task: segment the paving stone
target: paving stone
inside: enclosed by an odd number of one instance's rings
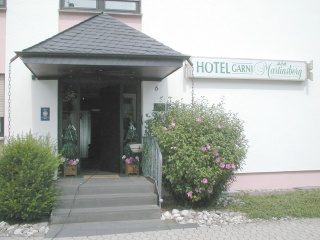
[[[203,227],[183,229],[167,230],[147,232],[132,233],[128,234],[108,235],[102,236],[82,237],[78,238],[74,237],[68,238],[62,238],[65,240],[101,240],[99,239],[108,240],[131,239],[158,239],[195,239],[199,240],[216,239],[240,240],[245,239],[273,240],[277,239],[282,240],[300,240],[305,239],[312,240],[316,240],[320,239],[320,219],[302,219],[300,220],[268,221],[234,225]],[[15,240],[26,239],[17,237],[11,238],[2,238],[0,240],[5,239]],[[46,238],[35,238],[35,240],[41,240]]]

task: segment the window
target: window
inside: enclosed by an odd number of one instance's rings
[[[138,8],[137,3],[138,5],[138,1],[115,1],[109,0],[111,1],[106,0],[105,3],[105,10],[116,11],[137,11]]]
[[[6,5],[6,0],[0,0],[0,8],[3,7],[7,6]]]
[[[122,12],[140,13],[140,4],[141,0],[61,0],[61,8],[64,9],[92,9],[101,11]],[[0,0],[0,1],[4,1],[5,0]]]
[[[97,9],[97,1],[95,0],[64,0],[64,4],[63,8],[82,8]]]
[[[170,109],[171,105],[172,104],[164,103],[154,103],[154,107],[153,111],[157,112],[161,112],[168,111]]]

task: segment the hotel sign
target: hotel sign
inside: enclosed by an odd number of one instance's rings
[[[241,59],[219,58],[191,57],[191,61],[193,65],[189,72],[189,78],[201,78],[232,79],[245,79],[268,80],[280,80],[303,81],[308,78],[307,63],[308,62],[300,61],[266,60],[250,59]]]

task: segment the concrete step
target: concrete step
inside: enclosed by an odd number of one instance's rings
[[[107,176],[93,176],[89,179],[79,176],[71,178],[62,178],[56,181],[62,192],[57,202],[56,206],[51,215],[51,224],[62,224],[66,222],[71,223],[98,222],[118,221],[129,220],[137,220],[160,219],[161,214],[160,209],[157,205],[157,197],[154,191],[154,184],[144,177],[138,176],[131,177],[125,176],[115,175],[110,178]]]
[[[138,193],[129,193],[107,194],[83,195],[70,195],[60,196],[56,203],[56,208],[63,208],[61,209],[70,208],[84,208],[105,207],[128,206],[148,205],[152,205],[157,203],[157,198],[156,194],[152,193]]]
[[[105,186],[89,186],[91,187],[85,186],[81,186],[78,191],[78,187],[65,187],[61,188],[61,195],[75,195],[76,193],[79,195],[91,195],[98,194],[119,193],[143,193],[154,192],[154,186],[152,185],[138,185],[124,186],[126,185],[120,186],[113,186],[107,185]]]
[[[71,195],[75,195],[77,192],[77,195],[88,195],[107,194],[130,193],[147,193],[154,192],[154,185],[147,180],[146,179],[137,181],[130,181],[130,178],[126,178],[116,181],[105,180],[103,181],[92,180],[84,183],[80,181],[76,182],[72,184],[64,185],[60,183],[59,184],[60,191],[62,196]]]
[[[66,222],[69,223],[95,222],[117,221],[126,220],[132,220],[155,219],[160,219],[161,216],[160,209],[157,205],[144,205],[142,206],[131,206],[111,207],[89,208],[79,208],[67,209],[53,209],[51,217],[51,224],[62,224]]]

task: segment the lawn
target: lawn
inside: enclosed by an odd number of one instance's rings
[[[294,191],[282,193],[272,192],[274,193],[253,194],[245,193],[235,194],[233,198],[237,199],[237,203],[231,204],[227,208],[233,211],[237,211],[246,213],[248,218],[260,218],[264,219],[288,217],[305,218],[320,218],[320,190],[298,190]]]
[[[241,193],[233,194],[232,197],[237,202],[221,209],[221,206],[209,205],[208,207],[193,209],[197,211],[208,210],[208,211],[215,210],[223,210],[241,212],[246,213],[246,217],[253,219],[258,218],[262,219],[283,218],[289,217],[298,218],[320,218],[320,189],[316,190],[298,190],[286,192],[279,192],[261,193],[257,192],[253,193]],[[179,205],[173,201],[164,201],[162,205],[162,212],[169,211],[175,208],[180,210],[184,209],[188,209],[191,207]]]

